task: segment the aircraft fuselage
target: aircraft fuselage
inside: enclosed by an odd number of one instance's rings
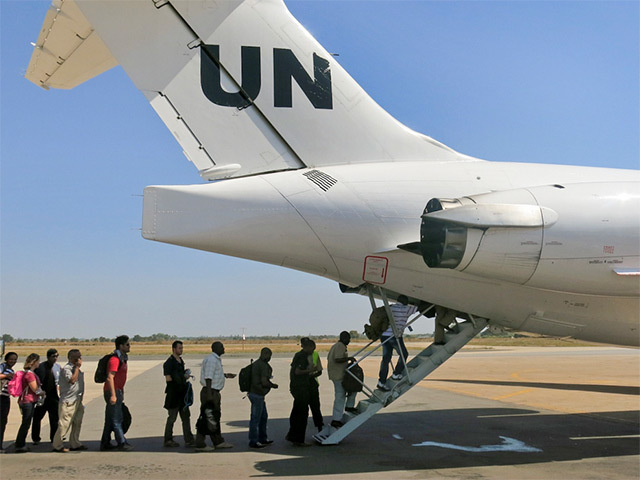
[[[264,262],[320,275],[350,286],[373,283],[393,292],[490,319],[493,324],[521,330],[623,345],[638,345],[640,277],[626,274],[638,270],[640,235],[640,174],[635,171],[537,164],[494,163],[473,160],[438,163],[405,162],[328,166],[318,169],[304,169],[229,180],[206,185],[148,187],[145,191],[143,237],[154,240]],[[467,241],[468,251],[458,269],[428,267],[421,256],[396,248],[420,239],[421,216],[429,199],[469,197],[495,205],[535,205],[544,208],[542,227],[530,227],[475,229],[483,239]]]

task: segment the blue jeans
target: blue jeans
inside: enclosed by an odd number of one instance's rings
[[[104,391],[104,397],[106,402],[105,415],[105,422],[101,442],[102,447],[110,444],[111,432],[113,432],[116,441],[118,445],[126,443],[126,441],[122,427],[123,417],[122,405],[123,403],[123,390],[116,390],[116,402],[114,405],[110,405],[111,391]]]
[[[379,380],[382,384],[387,380],[389,364],[391,360],[393,351],[394,349],[400,355],[401,350],[406,362],[408,358],[408,353],[402,337],[397,338],[392,337],[387,341],[388,336],[381,336],[380,338],[381,342],[387,342],[382,344],[383,356],[380,367],[379,376]],[[398,358],[393,374],[401,374],[404,369],[404,363],[401,358]]]
[[[22,420],[21,425],[18,431],[17,437],[15,443],[15,448],[21,448],[25,447],[27,434],[31,424],[34,415],[36,402],[30,402],[32,403],[19,404],[20,409],[22,414]]]
[[[250,446],[259,442],[264,442],[268,440],[267,431],[267,426],[268,414],[265,400],[265,396],[253,393],[249,393],[248,396],[251,403],[251,414],[249,428],[249,440]]]

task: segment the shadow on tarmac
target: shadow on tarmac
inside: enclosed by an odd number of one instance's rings
[[[198,453],[187,447],[163,448],[161,436],[130,437],[129,440],[137,452],[197,455],[215,462],[216,456],[252,452],[256,470],[268,476],[338,475],[405,470],[424,471],[453,468],[517,465],[571,461],[601,457],[636,456],[640,454],[638,435],[640,428],[640,411],[603,412],[579,414],[540,414],[535,410],[507,408],[454,409],[382,413],[377,415],[375,424],[365,425],[351,434],[338,446],[321,446],[297,447],[284,440],[289,424],[288,418],[269,419],[269,435],[276,442],[265,449],[253,450],[248,448],[246,431],[228,433],[223,430],[225,440],[234,444],[236,448],[208,453]],[[444,445],[419,446],[423,441],[474,448],[504,444],[502,437],[508,437],[540,450],[536,452],[490,451],[462,451],[448,448]],[[628,478],[639,478],[640,466],[635,462],[625,462]],[[99,453],[106,462],[123,458],[120,451]],[[33,447],[32,452],[51,452],[50,442]],[[248,428],[248,420],[244,421],[226,422],[227,426]],[[99,441],[87,441],[86,445],[95,453],[99,448]],[[310,419],[307,434],[308,440],[315,431]],[[83,454],[69,453],[75,458],[81,458]]]
[[[498,466],[578,460],[599,457],[614,457],[640,454],[640,444],[638,437],[640,422],[640,412],[632,411],[589,414],[563,414],[541,415],[533,410],[488,408],[401,412],[378,415],[376,424],[358,429],[337,446],[315,446],[304,448],[291,446],[282,440],[288,428],[288,419],[270,420],[269,429],[277,444],[260,451],[296,456],[281,459],[257,461],[254,468],[265,474],[276,476],[327,475],[405,470],[428,470],[485,466]],[[427,447],[415,445],[427,441],[471,447],[502,444],[501,436],[516,439],[542,451],[525,453],[505,451],[483,452],[469,452],[434,446]],[[226,440],[246,445],[246,436],[238,439],[225,435]],[[635,472],[629,472],[636,479],[640,474],[640,466],[636,465]],[[307,430],[307,436],[314,432],[311,425]],[[236,422],[239,427],[246,422]]]

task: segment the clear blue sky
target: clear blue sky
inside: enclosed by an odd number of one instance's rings
[[[370,309],[367,298],[340,294],[335,283],[299,272],[143,240],[140,233],[142,189],[147,185],[201,183],[200,177],[142,95],[119,67],[70,91],[44,91],[23,78],[49,2],[1,0],[1,28],[1,331],[17,337],[88,337],[161,332],[179,335],[210,335],[251,334],[329,333],[362,328]],[[639,112],[639,3],[635,1],[441,2],[419,1],[289,1],[291,11],[330,52],[340,53],[338,60],[375,100],[402,122],[466,154],[489,160],[568,164],[640,169]]]

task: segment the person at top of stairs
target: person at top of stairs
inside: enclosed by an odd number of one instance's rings
[[[402,378],[408,353],[403,340],[402,334],[407,324],[408,318],[417,311],[417,307],[412,305],[408,305],[408,299],[404,294],[397,297],[397,302],[390,307],[398,334],[398,338],[394,336],[393,325],[390,324],[387,330],[380,337],[383,352],[378,379],[377,388],[384,391],[390,391],[386,384],[389,366],[394,349],[401,356],[396,363],[392,377],[393,380],[398,380]]]

